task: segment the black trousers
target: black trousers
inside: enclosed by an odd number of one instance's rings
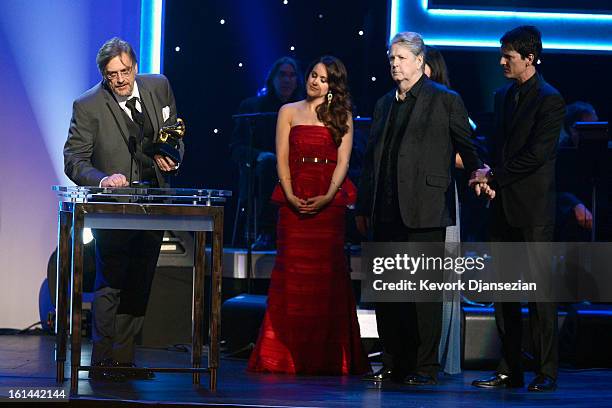
[[[142,327],[163,237],[163,231],[111,230],[98,229],[92,231],[96,241],[96,278],[94,299],[92,308],[93,320],[92,341],[93,339],[92,362],[97,363],[111,358],[122,363],[134,362],[134,339]]]
[[[529,316],[529,325],[536,366],[536,372],[556,379],[558,371],[558,329],[557,304],[550,302],[528,302]],[[502,358],[497,369],[498,373],[522,377],[523,373],[521,348],[523,334],[521,303],[509,302],[502,303],[498,302],[495,305],[495,315],[498,332],[502,343]],[[491,242],[551,242],[554,234],[554,225],[523,227],[513,227],[508,224],[500,200],[496,201],[493,210],[490,237]],[[540,270],[552,267],[552,260],[534,251],[527,251],[528,262],[532,270],[528,272],[535,275]]]
[[[122,290],[121,302],[118,312],[140,316],[144,316],[159,255],[164,231],[110,230],[98,229],[92,231],[96,241],[96,276],[95,289],[97,290],[107,287]]]
[[[439,370],[438,350],[441,336],[442,320],[442,302],[383,302],[375,304],[378,334],[383,346],[383,362],[385,366],[394,370],[396,376],[402,376],[411,373],[416,373],[435,377]],[[378,223],[374,225],[374,241],[381,242],[444,242],[445,236],[445,228],[416,229],[406,228],[401,221],[393,223]]]

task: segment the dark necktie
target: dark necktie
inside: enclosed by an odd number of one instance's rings
[[[126,105],[130,111],[131,112],[132,120],[137,124],[142,127],[144,123],[144,116],[136,107],[136,101],[140,101],[138,97],[132,97],[126,101]],[[142,108],[142,103],[141,106]]]
[[[516,111],[519,105],[520,101],[520,97],[521,95],[519,90],[517,88],[514,92],[513,99],[513,113],[516,113]]]
[[[505,114],[506,118],[506,125],[509,126],[512,121],[517,109],[519,103],[520,93],[516,87],[512,87],[509,91],[509,95],[507,97],[506,110]]]

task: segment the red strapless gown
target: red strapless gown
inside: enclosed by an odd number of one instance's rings
[[[249,360],[248,371],[301,374],[336,375],[363,374],[371,369],[362,347],[353,294],[344,251],[345,207],[355,201],[356,191],[354,185],[347,179],[331,204],[316,215],[300,215],[289,206],[279,185],[271,198],[280,205],[277,229],[277,254],[269,288],[267,309],[256,346]],[[337,149],[327,128],[321,126],[297,125],[290,130],[290,167],[294,194],[302,199],[325,194],[328,190],[335,164],[303,163],[297,160],[303,157],[337,160]]]

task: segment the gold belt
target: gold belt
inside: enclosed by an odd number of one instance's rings
[[[305,163],[320,163],[327,164],[331,163],[334,164],[337,162],[334,160],[324,158],[320,158],[314,157],[315,158],[307,157],[303,157],[297,160],[300,162]]]

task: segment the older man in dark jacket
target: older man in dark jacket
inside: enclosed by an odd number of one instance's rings
[[[455,192],[452,181],[452,171],[456,152],[461,155],[465,168],[469,171],[482,167],[471,139],[471,131],[466,110],[459,95],[445,87],[428,79],[423,73],[425,46],[420,34],[407,32],[398,34],[392,39],[388,55],[392,76],[398,87],[377,101],[373,116],[371,133],[358,195],[357,208],[357,224],[363,234],[372,225],[374,242],[444,242],[446,227],[455,223]],[[438,360],[438,348],[441,334],[442,304],[438,302],[376,303],[376,312],[378,333],[384,348],[384,366],[380,371],[365,378],[380,381],[390,378],[412,385],[437,384]],[[493,192],[485,186],[488,195]]]

